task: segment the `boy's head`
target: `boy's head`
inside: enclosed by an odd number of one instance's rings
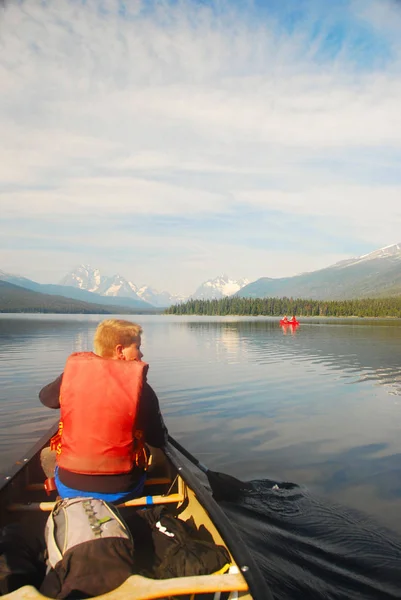
[[[94,338],[94,349],[96,354],[105,358],[109,358],[127,360],[140,360],[142,357],[140,350],[142,329],[140,325],[129,321],[117,319],[109,319],[100,323],[96,330]]]

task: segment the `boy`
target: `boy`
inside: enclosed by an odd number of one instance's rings
[[[55,471],[55,481],[60,496],[70,498],[79,496],[101,498],[110,502],[118,502],[141,495],[145,479],[146,456],[145,443],[158,448],[163,447],[167,440],[167,431],[161,414],[157,396],[146,380],[148,365],[141,360],[143,356],[140,349],[142,329],[139,325],[126,320],[111,319],[101,322],[95,331],[94,344],[95,353],[90,352],[74,353],[67,360],[64,372],[53,382],[44,387],[39,394],[40,401],[49,408],[61,408],[59,433],[60,439],[57,449],[57,465]]]

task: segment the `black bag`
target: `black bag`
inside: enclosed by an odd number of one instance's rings
[[[156,507],[138,512],[142,519],[146,521],[150,528],[151,541],[153,548],[153,562],[151,575],[158,579],[209,574],[228,571],[231,563],[230,556],[225,547],[215,544],[209,532],[203,527],[198,530],[193,522],[185,522],[168,513],[165,507]]]
[[[91,498],[75,498],[58,501],[48,520],[45,533],[48,553],[49,571],[44,580],[40,589],[43,594],[53,598],[88,598],[106,593],[118,587],[131,575],[136,572],[134,566],[134,543],[127,526],[116,508],[103,500]]]
[[[127,541],[121,538],[108,538],[84,543],[67,552],[61,561],[46,576],[40,589],[41,593],[51,598],[66,599],[82,599],[104,594],[118,587],[130,576],[135,573],[133,557],[131,548],[127,545]]]
[[[39,588],[45,574],[46,568],[44,557],[44,546],[39,539],[27,537],[26,533],[21,525],[17,524],[10,524],[0,529],[0,596],[5,595],[25,585],[31,585]]]

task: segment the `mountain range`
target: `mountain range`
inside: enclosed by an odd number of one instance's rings
[[[119,274],[108,276],[102,275],[99,270],[88,265],[79,265],[64,276],[58,284],[40,284],[25,277],[0,271],[0,280],[40,294],[55,295],[91,304],[102,305],[106,307],[115,307],[115,312],[122,307],[131,311],[144,312],[151,312],[158,311],[173,304],[185,301],[187,298],[171,294],[166,291],[160,292],[151,287],[146,285],[139,287]],[[203,283],[191,297],[202,298],[220,298],[226,295],[231,295],[248,282],[244,279],[237,282],[223,275]]]
[[[95,312],[99,307],[108,312],[160,312],[162,308],[189,299],[216,299],[233,295],[246,298],[286,297],[328,300],[393,296],[401,295],[401,243],[382,248],[362,256],[345,260],[323,269],[284,278],[272,278],[264,277],[250,283],[246,279],[232,280],[226,275],[220,275],[201,284],[189,298],[180,297],[166,291],[160,292],[146,285],[138,286],[121,275],[106,276],[101,274],[99,270],[86,265],[80,265],[63,277],[59,284],[40,284],[24,277],[0,271],[0,281],[4,282],[0,289],[0,308],[3,312],[12,306],[12,301],[16,302],[15,309],[37,310],[37,306],[52,306],[50,299],[37,298],[25,293],[28,291],[75,300],[86,305],[75,305],[74,312],[82,310]],[[18,293],[25,294],[22,304],[17,301]],[[59,307],[62,312],[67,311],[62,301]],[[7,288],[6,283],[13,285],[13,289]]]
[[[120,275],[106,276],[102,275],[98,269],[93,268],[89,265],[79,265],[59,281],[59,285],[72,287],[108,297],[129,298],[138,302],[145,302],[157,307],[166,307],[187,300],[188,297],[174,295],[167,291],[159,291],[147,285],[139,286]],[[221,275],[213,279],[203,282],[189,297],[196,299],[216,299],[232,295],[250,282],[246,279],[234,280],[225,275]]]
[[[264,277],[257,280],[242,288],[236,295],[245,298],[285,297],[301,298],[319,300],[342,300],[356,298],[380,297],[401,295],[401,242],[374,251],[362,256],[345,260],[323,269],[290,277],[273,279]]]
[[[6,281],[0,280],[0,313],[5,313],[9,312],[16,313],[63,313],[74,314],[78,313],[87,314],[113,314],[117,313],[122,314],[137,312],[124,306],[107,306],[100,304],[89,303],[81,300],[76,300],[63,296],[52,294],[45,294],[15,285]]]
[[[71,286],[65,286],[57,284],[41,284],[27,278],[7,273],[0,271],[0,280],[21,287],[21,288],[43,294],[62,296],[71,299],[93,304],[109,306],[124,306],[132,310],[137,310],[146,312],[155,309],[149,303],[131,298],[105,297],[93,292]]]
[[[93,268],[89,265],[79,265],[60,280],[59,285],[72,287],[101,295],[107,297],[129,298],[143,304],[144,302],[155,307],[166,307],[185,300],[186,298],[171,294],[165,290],[161,292],[147,285],[139,286],[118,274],[111,276],[106,276],[100,273],[99,269]]]

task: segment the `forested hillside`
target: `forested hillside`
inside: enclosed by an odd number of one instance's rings
[[[212,315],[267,316],[295,315],[300,316],[328,316],[345,317],[349,316],[370,317],[401,317],[401,297],[367,299],[324,301],[306,299],[280,298],[267,298],[259,299],[231,297],[218,300],[191,300],[185,303],[175,305],[166,310],[165,314],[188,315]]]

